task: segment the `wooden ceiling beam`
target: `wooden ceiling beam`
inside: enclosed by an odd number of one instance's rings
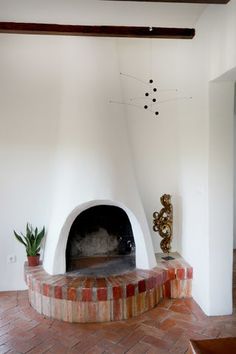
[[[193,3],[200,4],[226,4],[231,0],[104,0],[107,1],[117,1],[136,2],[162,2],[167,3],[165,2],[178,3],[188,3],[195,4]]]
[[[179,39],[192,39],[195,34],[195,29],[191,28],[177,28],[155,27],[144,27],[122,26],[103,26],[81,25],[52,24],[40,23],[31,23],[9,22],[0,22],[0,33],[26,34],[53,35],[83,36],[108,37],[120,37],[143,38],[156,38]]]

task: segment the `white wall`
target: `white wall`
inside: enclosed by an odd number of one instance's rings
[[[234,239],[234,244],[233,246],[235,250],[236,248],[236,84],[235,82],[234,89],[234,127],[233,131],[234,137],[234,183],[233,181],[234,189],[234,207],[233,205],[234,215],[233,229]]]
[[[121,82],[124,93],[124,102],[133,103],[141,108],[125,105],[128,119],[128,126],[138,182],[139,187],[150,227],[152,230],[152,215],[155,210],[159,211],[161,207],[160,200],[161,195],[165,193],[169,193],[173,196],[174,212],[176,211],[175,205],[179,202],[178,187],[178,181],[179,155],[178,150],[179,142],[177,133],[178,127],[178,118],[174,117],[177,103],[173,102],[166,104],[153,106],[153,110],[159,110],[160,115],[156,117],[153,113],[146,111],[143,107],[147,102],[150,108],[149,100],[144,100],[146,90],[150,92],[152,87],[135,80],[121,76]],[[177,66],[171,66],[172,59],[178,58],[178,42],[172,41],[145,41],[144,40],[119,40],[120,66],[120,72],[131,75],[147,82],[152,78],[158,90],[156,97],[160,98],[164,100],[170,97],[176,97],[176,92],[171,92],[159,93],[160,88],[174,88],[178,86],[177,71]],[[156,251],[160,251],[159,245],[160,241],[159,235],[151,230]],[[175,223],[175,233],[173,241],[173,250],[176,250],[178,235],[178,223]],[[130,101],[133,97],[141,97],[141,99]],[[150,64],[158,61],[158,65]],[[167,70],[168,74],[164,75]],[[174,219],[176,222],[176,214]]]
[[[1,212],[0,235],[0,263],[1,275],[0,290],[8,290],[25,288],[23,277],[23,263],[26,259],[24,247],[13,238],[13,229],[24,232],[27,221],[38,226],[48,225],[50,208],[52,167],[57,133],[57,122],[60,105],[60,64],[57,59],[57,43],[61,40],[57,38],[38,38],[36,43],[33,37],[25,37],[1,35],[0,40],[0,125],[0,164],[1,168],[0,179],[0,206]],[[9,255],[17,255],[16,263],[8,264],[7,259]]]
[[[109,1],[87,0],[20,0],[0,0],[0,21],[7,21],[32,22],[60,23],[65,24],[75,24],[108,25],[112,24],[117,25],[125,25],[148,26],[191,27],[197,20],[200,15],[205,9],[206,5],[200,4],[194,4],[194,12],[191,4],[168,4],[136,2],[121,2]]]
[[[210,261],[210,305],[209,312],[212,314],[230,314],[232,310],[232,275],[233,223],[233,126],[234,82],[210,82],[210,130],[209,153],[209,225]],[[219,279],[223,279],[223,291],[218,287]]]
[[[208,44],[209,62],[209,76],[212,81],[226,72],[231,69],[235,67],[236,59],[236,43],[235,39],[236,35],[236,0],[232,0],[225,6],[218,6],[214,5],[207,8],[204,13],[200,20],[202,28],[206,35],[206,39]]]
[[[194,268],[193,294],[198,303],[206,310],[208,305],[209,291],[208,283],[209,255],[209,250],[207,246],[202,247],[208,236],[208,222],[207,218],[208,200],[208,181],[207,177],[208,149],[208,118],[206,70],[203,58],[204,52],[202,46],[194,41],[183,41],[165,40],[159,41],[119,40],[121,72],[126,73],[147,81],[152,77],[158,88],[158,100],[168,102],[155,106],[160,113],[157,118],[154,114],[131,106],[126,106],[129,131],[140,192],[144,205],[150,228],[152,227],[152,217],[153,211],[161,209],[160,196],[165,193],[171,194],[174,208],[174,227],[172,249],[179,251]],[[128,103],[131,97],[143,97],[147,87],[136,80],[121,77],[121,81],[124,89],[124,101]],[[152,231],[153,242],[156,252],[160,251],[159,245],[161,240],[160,236]],[[137,100],[134,104],[144,105],[145,100]],[[160,91],[164,89],[178,89],[178,92],[170,91]],[[193,99],[174,99],[189,96]],[[196,65],[194,71],[192,65]]]
[[[200,33],[205,35],[201,42],[206,43],[207,57],[206,64],[208,68],[208,81],[213,80],[219,83],[210,83],[209,110],[209,211],[209,304],[207,313],[213,315],[228,314],[232,312],[232,259],[233,237],[233,110],[233,99],[234,93],[233,82],[235,81],[236,55],[236,30],[235,26],[236,20],[236,1],[232,0],[224,7],[213,6],[206,9],[198,24]],[[223,285],[216,282],[218,278],[224,279]],[[221,257],[225,260],[222,264],[218,261]]]
[[[151,214],[157,207],[160,195],[164,192],[173,194],[174,210],[178,211],[175,217],[173,246],[190,262],[194,269],[193,296],[207,314],[229,314],[232,310],[231,278],[232,274],[232,238],[233,214],[232,181],[233,175],[232,162],[232,114],[233,110],[232,97],[232,83],[221,86],[221,97],[211,88],[210,97],[208,85],[210,80],[228,72],[223,80],[232,80],[232,74],[227,71],[234,68],[235,64],[236,20],[235,1],[231,1],[227,7],[209,6],[196,25],[196,36],[193,41],[137,41],[129,42],[121,41],[121,71],[145,79],[153,76],[160,87],[180,88],[179,96],[193,96],[192,101],[181,101],[169,102],[167,106],[160,105],[160,114],[157,119],[148,113],[129,106],[127,112],[129,128],[140,191],[143,199],[146,212],[151,224]],[[126,102],[132,96],[140,96],[141,91],[136,82],[122,79]],[[154,244],[157,251],[160,239],[153,233]],[[217,280],[220,273],[222,278],[227,274],[224,286]],[[219,259],[223,256],[225,260],[222,268]],[[224,184],[228,187],[219,194]],[[223,228],[227,234],[222,237]],[[216,151],[222,152],[217,157]]]

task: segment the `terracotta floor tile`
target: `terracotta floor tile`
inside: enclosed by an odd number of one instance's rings
[[[101,330],[96,332],[95,335],[96,336],[99,338],[104,338],[115,344],[122,340],[123,337],[128,334],[125,330],[125,332],[119,331],[110,331],[106,329],[107,330]]]
[[[60,344],[62,343],[57,344],[59,343],[55,344],[48,350],[43,352],[43,353],[52,354],[64,354],[68,352],[69,348],[67,346]]]
[[[160,323],[159,328],[163,331],[168,331],[168,330],[176,325],[176,321],[172,319],[168,318],[164,320]]]
[[[165,335],[165,331],[164,331],[161,329],[157,327],[152,327],[142,324],[138,327],[139,331],[140,331],[145,335],[151,335],[161,339]]]
[[[35,339],[34,341],[27,341],[29,340],[24,341],[24,338],[18,339],[20,338],[14,338],[14,340],[12,340],[9,342],[10,348],[16,350],[22,353],[24,353],[28,352],[36,346],[39,346],[41,343],[40,339],[36,338]]]
[[[198,304],[194,301],[191,300],[193,299],[185,299],[184,301],[186,306],[189,308],[196,318],[196,319],[200,320],[204,320],[208,318],[201,309]]]
[[[0,346],[2,346],[4,344],[9,343],[9,341],[13,338],[11,336],[6,333],[6,334],[0,336]]]
[[[183,314],[191,314],[191,312],[189,308],[184,304],[174,304],[170,306],[169,309],[170,310],[174,312],[177,312]]]
[[[97,338],[90,336],[86,336],[88,337],[83,338],[79,343],[72,347],[74,348],[71,349],[79,351],[77,352],[79,353],[84,353],[89,350],[98,343],[98,342]]]
[[[147,353],[150,348],[150,345],[144,343],[140,343],[140,342],[138,343],[125,353],[130,354],[143,354]]]
[[[85,354],[103,354],[105,352],[104,348],[99,347],[101,346],[96,345],[92,347],[92,348],[85,352]]]
[[[175,344],[171,346],[168,352],[168,353],[175,354],[184,354],[188,350],[189,344],[189,339],[187,339],[183,336],[180,336],[178,340]]]
[[[14,326],[20,328],[18,329],[24,330],[26,331],[31,329],[37,326],[38,325],[37,321],[32,320],[34,321],[27,320],[27,318],[25,319],[20,318],[14,322]]]
[[[203,330],[202,326],[196,323],[192,323],[188,321],[180,320],[176,320],[176,326],[184,329],[187,331],[191,331],[195,333],[197,333],[199,334],[203,332]]]
[[[168,319],[170,317],[172,318],[170,319],[177,320],[175,321],[180,320],[185,321],[193,323],[198,323],[202,324],[202,321],[197,321],[197,319],[193,313],[187,314],[185,314],[177,312],[173,312],[169,313]]]
[[[107,354],[123,354],[128,350],[125,350],[124,346],[120,345],[121,344],[116,344],[112,343],[109,341],[105,339],[102,339],[98,344],[98,346],[104,349],[104,353]]]
[[[0,346],[0,354],[4,354],[9,352],[10,349],[11,351],[11,346],[7,344],[4,344]]]
[[[159,303],[158,307],[160,308],[164,308],[169,309],[169,307],[173,304],[173,300],[169,299],[164,299]]]
[[[10,324],[11,322],[11,320],[7,318],[3,317],[1,319],[1,314],[0,317],[0,331],[1,329],[1,328],[5,326],[6,325]]]
[[[147,326],[156,328],[159,327],[160,323],[160,321],[152,319],[148,319],[142,322],[142,323]]]
[[[156,347],[156,348],[167,352],[171,347],[171,346],[170,342],[160,339],[150,335],[148,335],[142,338],[142,343],[150,344],[152,346]]]
[[[157,348],[153,347],[150,346],[150,349],[144,354],[166,354],[166,350],[164,350],[158,349],[158,350],[157,352]]]
[[[13,338],[17,338],[22,339],[23,337],[25,341],[28,341],[34,337],[35,337],[34,333],[33,333],[30,331],[25,330],[25,331],[18,328],[18,327],[16,328],[12,328],[8,331],[8,335],[12,336]]]
[[[182,337],[183,338],[187,339],[188,340],[189,338],[197,340],[201,340],[210,339],[210,337],[209,336],[205,336],[204,334],[193,332],[190,330],[188,331],[183,332]]]
[[[42,347],[36,347],[30,350],[30,352],[29,350],[27,354],[42,354],[44,353],[52,347],[52,345],[47,348],[46,349]]]
[[[234,327],[230,327],[232,328],[227,328],[224,330],[220,332],[219,337],[235,337],[236,335],[236,328]]]
[[[10,333],[8,332],[14,329],[14,328],[13,324],[10,322],[8,322],[8,323],[1,327],[0,330],[0,336],[5,335],[3,334]]]
[[[220,333],[220,329],[216,327],[208,327],[204,329],[202,333],[202,334],[211,338],[215,338],[219,337]]]
[[[47,351],[48,350],[49,350],[56,344],[57,344],[56,340],[52,338],[49,339],[46,339],[48,340],[42,342],[39,346],[34,347],[31,351],[29,351],[30,354],[34,353],[36,354],[38,349],[39,353],[43,353]]]
[[[126,348],[127,350],[129,349],[135,345],[145,336],[145,333],[143,331],[138,329],[132,333],[132,332],[118,343],[120,344]]]
[[[77,336],[69,335],[71,336],[63,336],[61,334],[57,334],[52,336],[52,338],[58,343],[59,343],[64,346],[68,348],[71,348],[79,343],[84,337],[83,335]]]
[[[148,316],[149,314],[149,318],[156,320],[161,321],[167,318],[168,317],[169,317],[170,312],[166,308],[162,308],[161,305],[158,305],[157,307],[150,311],[149,310]]]
[[[184,333],[184,329],[176,327],[173,327],[171,328],[167,331],[166,332],[163,338],[162,339],[170,342],[172,345],[178,341],[179,339],[183,334]]]
[[[53,354],[125,354],[184,354],[188,347],[189,339],[202,339],[231,336],[236,336],[236,307],[232,316],[207,317],[193,299],[164,300],[154,309],[130,320],[117,322],[79,324],[62,322],[45,318],[34,311],[29,305],[27,290],[17,292],[0,292],[0,353],[15,354],[40,354],[44,353]],[[234,278],[236,282],[236,261],[234,262],[235,274]],[[234,296],[234,306],[236,306],[236,300]],[[236,288],[233,295],[236,296]]]

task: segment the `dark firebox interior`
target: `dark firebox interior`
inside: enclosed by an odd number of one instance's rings
[[[82,274],[104,275],[119,272],[121,273],[135,267],[135,244],[131,225],[128,217],[124,210],[116,206],[102,205],[98,205],[87,209],[79,214],[73,223],[69,233],[66,250],[66,272],[76,271]]]

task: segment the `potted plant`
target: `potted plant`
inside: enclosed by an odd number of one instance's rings
[[[35,266],[39,265],[39,260],[40,254],[39,254],[41,242],[43,238],[45,235],[45,226],[40,232],[37,227],[34,230],[33,226],[28,223],[27,223],[26,227],[26,231],[25,235],[21,233],[19,236],[14,229],[14,234],[17,240],[25,246],[28,260],[28,265],[31,266]]]

